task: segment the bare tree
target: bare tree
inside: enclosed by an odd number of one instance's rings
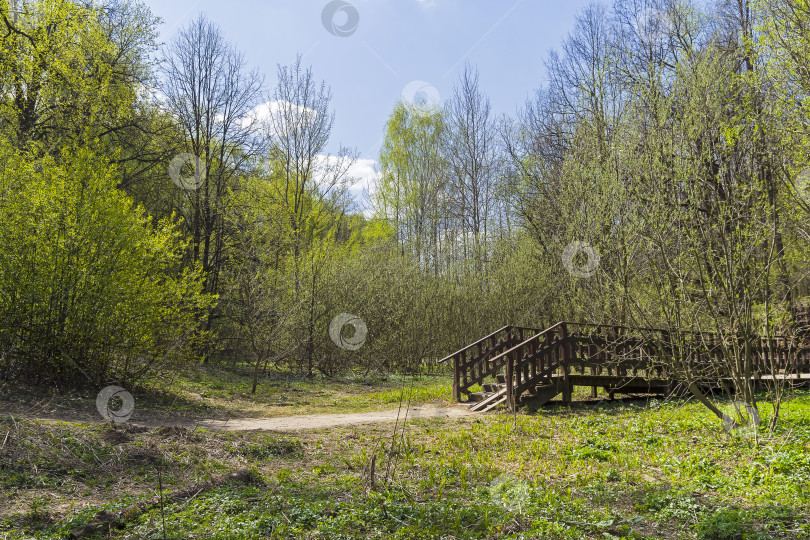
[[[202,14],[180,31],[167,47],[162,65],[162,87],[166,105],[181,126],[185,139],[186,150],[198,158],[203,165],[193,189],[178,190],[177,210],[183,217],[191,238],[191,260],[200,263],[205,274],[205,291],[211,293],[219,292],[220,272],[226,258],[227,232],[224,217],[228,204],[228,189],[234,186],[238,177],[258,150],[257,140],[249,114],[260,97],[262,80],[257,71],[248,71],[243,55],[227,42],[218,28]],[[208,314],[206,329],[211,329],[213,314]]]
[[[323,81],[317,83],[310,68],[303,68],[300,55],[291,66],[278,66],[278,80],[267,105],[269,109],[265,126],[270,148],[270,163],[279,164],[281,170],[276,172],[282,179],[276,184],[292,233],[292,246],[295,296],[297,301],[301,300],[304,286],[311,285],[307,328],[306,351],[308,375],[313,374],[314,334],[318,317],[316,293],[320,288],[317,282],[321,274],[323,259],[315,256],[315,251],[307,249],[313,239],[313,234],[323,223],[328,214],[322,210],[346,205],[346,193],[352,179],[347,172],[357,157],[355,151],[341,146],[336,156],[329,155],[326,150],[334,122],[334,114],[330,109],[331,91]],[[303,265],[308,262],[311,267],[306,284],[303,278]]]
[[[463,260],[472,260],[476,272],[482,272],[487,260],[488,228],[494,203],[493,198],[495,189],[498,160],[496,149],[495,131],[489,99],[480,89],[478,71],[467,63],[452,97],[447,104],[446,124],[447,128],[445,154],[452,176],[448,191],[452,199],[453,209],[460,226],[464,249]]]

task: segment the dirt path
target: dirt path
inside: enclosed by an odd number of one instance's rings
[[[403,408],[383,411],[358,413],[338,414],[304,415],[270,418],[234,419],[226,421],[206,420],[186,424],[186,428],[195,426],[213,430],[238,431],[266,430],[273,431],[292,431],[388,422],[405,419],[407,411]],[[452,418],[475,415],[465,407],[437,407],[430,404],[420,406],[412,406],[407,413],[407,420],[435,417]]]
[[[155,427],[167,425],[179,425],[191,429],[199,427],[215,431],[294,431],[390,422],[406,419],[406,408],[371,412],[335,414],[299,415],[269,418],[247,418],[224,420],[202,419],[198,420],[145,418],[133,419],[132,425]],[[407,420],[431,418],[431,417],[454,418],[476,415],[463,406],[439,407],[432,405],[412,405],[407,412]],[[20,414],[16,418],[32,420],[103,423],[103,419],[98,415],[91,417],[79,414],[72,416],[68,414],[60,414],[55,417],[43,417],[34,415]]]

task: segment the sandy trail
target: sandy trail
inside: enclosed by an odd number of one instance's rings
[[[406,410],[403,406],[401,410],[396,409],[372,412],[337,414],[304,415],[269,418],[234,419],[225,421],[215,420],[204,420],[186,424],[186,427],[201,427],[212,430],[241,431],[267,430],[272,431],[292,431],[388,422],[406,420]],[[412,406],[407,412],[407,420],[432,417],[453,418],[475,415],[465,407],[438,407],[431,405]]]
[[[203,428],[215,431],[296,431],[379,423],[430,418],[455,418],[476,415],[463,406],[439,407],[428,404],[426,405],[411,405],[410,409],[405,408],[370,412],[334,414],[300,415],[268,418],[242,418],[225,420],[205,419],[195,420],[179,419],[133,418],[131,425],[154,427],[180,425],[188,429]],[[102,416],[77,415],[73,417],[61,414],[56,417],[43,417],[35,415],[15,414],[16,418],[29,420],[104,423]]]

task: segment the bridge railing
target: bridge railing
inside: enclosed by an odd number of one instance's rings
[[[667,363],[662,360],[670,355],[668,349],[669,337],[667,331],[656,329],[644,329],[644,335],[631,334],[634,329],[625,326],[569,322],[567,335],[570,342],[569,353],[565,359],[565,367],[568,372],[584,374],[587,369],[591,375],[630,376],[634,377],[659,378],[666,377]]]
[[[620,375],[628,374],[649,376],[668,377],[673,366],[689,371],[696,376],[705,375],[725,376],[724,349],[734,347],[742,353],[745,349],[745,342],[740,338],[732,342],[729,336],[724,339],[718,334],[703,332],[679,331],[674,333],[660,329],[568,322],[568,339],[574,342],[570,356],[565,360],[569,367],[582,371],[587,367],[597,369],[601,368]],[[750,340],[750,369],[754,377],[767,373],[787,374],[806,373],[810,370],[810,347],[793,337],[777,336],[771,338],[761,337]]]
[[[566,382],[563,392],[571,394],[567,379],[570,374],[589,370],[591,375],[642,377],[648,380],[670,381],[679,370],[697,378],[725,377],[723,345],[717,335],[708,333],[680,332],[673,336],[667,330],[563,321],[543,330],[507,326],[442,360],[452,359],[454,367],[454,399],[459,400],[474,384],[482,384],[486,378],[505,370],[507,400],[510,407],[526,391],[543,379],[555,374],[562,375]],[[810,349],[787,337],[756,340],[750,344],[752,376],[756,378],[766,373],[810,373]]]
[[[505,364],[505,377],[507,405],[513,408],[522,394],[533,386],[539,381],[557,371],[563,366],[563,360],[568,353],[567,349],[570,344],[567,338],[567,323],[560,322],[518,343],[501,355]],[[495,357],[492,362],[499,362],[501,358]]]
[[[439,363],[452,361],[454,374],[453,396],[456,401],[460,401],[462,394],[468,396],[473,386],[483,384],[487,377],[494,376],[500,372],[504,365],[502,357],[502,353],[517,343],[538,332],[539,329],[509,325],[504,327],[440,360]]]

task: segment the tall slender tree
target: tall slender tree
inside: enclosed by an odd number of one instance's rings
[[[185,151],[196,157],[201,165],[196,167],[190,189],[177,188],[175,203],[191,238],[190,259],[201,264],[205,277],[205,292],[216,294],[220,292],[220,273],[227,259],[226,251],[229,233],[225,216],[229,203],[228,190],[236,187],[239,176],[259,152],[259,141],[250,113],[260,100],[262,79],[257,71],[248,70],[244,56],[226,41],[218,27],[201,14],[178,33],[166,48],[162,65],[162,90],[165,97],[165,105],[182,128]],[[213,311],[208,314],[204,326],[210,331],[215,315]]]

